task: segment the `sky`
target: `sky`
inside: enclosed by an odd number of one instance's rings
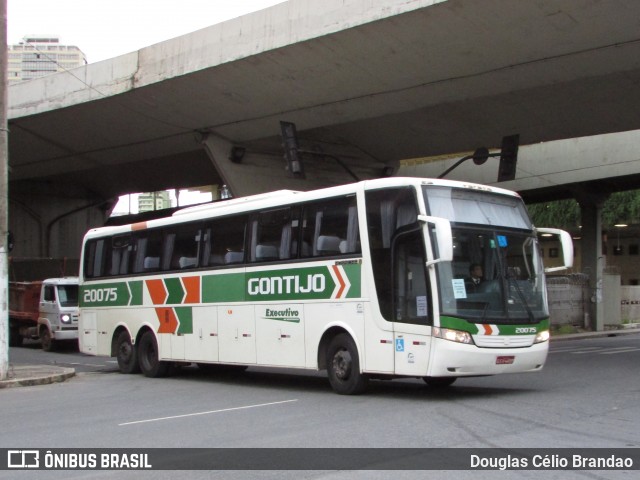
[[[32,34],[54,34],[59,36],[62,44],[77,46],[84,52],[89,63],[111,58],[185,34],[280,3],[285,0],[7,0],[7,14],[8,44],[18,44],[24,36]]]
[[[139,49],[280,3],[285,0],[7,0],[7,44],[18,44],[25,36],[33,34],[51,34],[59,36],[61,44],[78,46],[84,53],[89,64],[135,51]],[[131,203],[126,196],[121,198],[114,213],[137,213],[137,196],[133,195]],[[181,205],[211,200],[211,194],[200,194],[183,191],[180,196]],[[174,204],[176,198],[171,191]]]

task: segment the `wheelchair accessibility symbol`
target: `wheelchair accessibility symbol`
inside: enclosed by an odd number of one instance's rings
[[[395,341],[395,348],[396,352],[404,352],[404,339],[402,338],[397,338]]]

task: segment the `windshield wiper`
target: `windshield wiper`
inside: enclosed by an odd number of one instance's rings
[[[526,311],[529,318],[530,323],[535,323],[535,318],[531,309],[519,285],[517,280],[512,278],[508,273],[506,277],[508,289],[507,290],[507,295],[510,290],[510,286],[513,285],[516,292],[520,300]]]

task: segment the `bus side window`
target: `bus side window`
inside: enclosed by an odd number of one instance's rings
[[[135,248],[134,273],[153,272],[160,270],[160,261],[162,253],[163,244],[162,239],[162,232],[159,230],[142,230],[135,239]]]
[[[106,255],[107,266],[106,269],[106,274],[112,276],[128,274],[129,273],[131,252],[132,248],[131,243],[131,239],[129,235],[124,235],[106,239],[110,244],[110,249],[107,250]]]
[[[272,261],[290,258],[291,244],[291,210],[288,208],[258,213],[251,222],[252,227],[251,244],[251,262]]]
[[[87,278],[97,278],[102,276],[103,266],[103,256],[105,240],[103,239],[99,239],[93,241],[87,242],[84,255],[84,276]]]
[[[302,221],[302,233],[303,245],[302,256],[332,256],[359,253],[360,247],[356,201],[354,196],[349,196],[310,203],[305,206]],[[305,245],[311,247],[305,249]]]
[[[205,245],[203,249],[203,265],[211,266],[240,264],[244,262],[244,252],[245,234],[247,223],[247,217],[244,215],[216,219],[208,223],[204,229],[206,233],[205,237]]]
[[[164,242],[163,263],[163,270],[178,270],[194,268],[198,265],[198,250],[201,231],[198,224],[188,224],[175,227],[169,232],[165,234]]]

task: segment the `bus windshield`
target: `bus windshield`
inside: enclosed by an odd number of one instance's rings
[[[438,187],[424,187],[430,215],[443,216],[452,220],[454,261],[440,263],[437,270],[442,314],[463,318],[476,323],[504,324],[509,323],[536,323],[548,317],[544,273],[536,238],[522,201],[517,197],[494,195],[490,193]]]

